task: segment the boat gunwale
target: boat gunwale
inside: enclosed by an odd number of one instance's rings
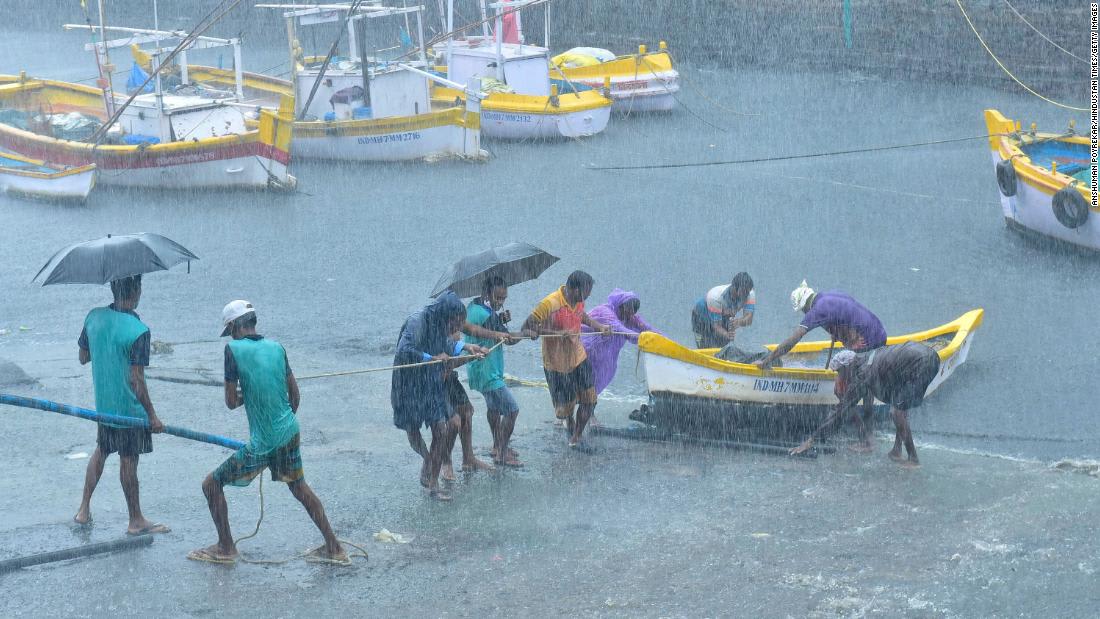
[[[763,370],[753,365],[722,360],[712,355],[720,349],[691,349],[657,333],[645,332],[639,336],[638,345],[640,352],[668,358],[688,364],[730,374],[758,376],[769,376],[788,379],[835,380],[836,372],[826,369],[790,368],[772,368]],[[937,352],[942,364],[958,353],[972,333],[982,324],[985,309],[979,308],[965,313],[951,322],[923,331],[887,338],[887,346],[913,341],[920,342],[951,333],[955,334],[949,344]],[[801,342],[792,349],[792,353],[819,352],[829,348],[831,343],[838,348],[843,346],[840,342],[817,341],[813,342]],[[767,348],[774,351],[776,344],[769,344]]]
[[[1060,172],[1054,172],[1033,162],[1020,146],[1025,145],[1024,136],[1028,135],[1016,128],[1016,121],[1003,116],[997,109],[986,109],[985,115],[991,150],[997,154],[1002,161],[1007,160],[1011,161],[1019,179],[1045,194],[1052,196],[1063,188],[1069,186],[1074,186],[1088,202],[1092,211],[1100,213],[1100,205],[1093,207],[1091,188],[1077,179]],[[1089,145],[1091,140],[1086,136],[1071,136],[1040,132],[1036,132],[1033,137],[1037,140]]]

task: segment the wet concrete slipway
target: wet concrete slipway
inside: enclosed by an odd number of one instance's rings
[[[149,376],[219,380],[224,342],[217,341],[221,306],[235,297],[255,302],[262,332],[283,342],[298,375],[389,365],[401,320],[420,305],[446,264],[467,253],[516,239],[532,242],[563,258],[540,281],[514,287],[508,305],[519,316],[578,267],[596,277],[595,303],[617,285],[640,293],[644,317],[680,341],[688,341],[690,304],[706,289],[745,269],[755,278],[759,305],[755,323],[741,335],[745,348],[784,338],[796,322],[786,295],[804,277],[819,288],[844,287],[876,311],[892,333],[924,329],[981,306],[987,314],[965,366],[913,416],[923,468],[906,471],[886,460],[886,434],[871,457],[840,451],[810,460],[591,437],[592,453],[569,452],[541,388],[516,387],[521,415],[514,444],[527,468],[460,478],[452,505],[429,501],[416,482],[418,460],[391,422],[387,373],[303,382],[300,414],[305,471],[341,537],[363,543],[371,557],[345,569],[304,564],[215,566],[186,561],[186,553],[215,539],[199,483],[228,453],[220,448],[160,436],[139,469],[146,516],[173,527],[148,548],[1,574],[0,615],[301,616],[1095,616],[1100,605],[1100,499],[1095,392],[1099,346],[1092,319],[1100,293],[1096,260],[1033,244],[1004,229],[987,144],[982,140],[918,149],[754,165],[614,173],[585,170],[585,165],[718,160],[844,149],[981,135],[981,110],[990,106],[1057,132],[1075,117],[1026,96],[980,88],[894,82],[848,75],[784,74],[686,67],[683,103],[722,132],[683,110],[663,117],[616,119],[605,134],[581,143],[493,144],[490,162],[355,167],[295,162],[300,194],[96,192],[85,208],[1,199],[0,355],[36,381],[3,390],[91,407],[90,371],[77,363],[76,337],[87,309],[110,301],[105,287],[40,287],[28,281],[53,252],[67,243],[113,233],[156,230],[202,256],[191,268],[147,276],[139,311],[158,341],[175,342],[172,352],[154,355]],[[5,407],[0,506],[0,559],[122,537],[127,516],[112,459],[93,502],[94,527],[72,527],[87,459],[68,456],[94,450],[95,428],[87,421]],[[220,388],[150,380],[151,395],[164,422],[240,438],[247,435],[244,415],[224,409]],[[264,526],[241,549],[253,558],[280,559],[319,543],[317,532],[283,486],[267,482]],[[87,77],[91,64],[76,38],[55,33],[16,45],[2,67],[67,78]],[[628,345],[617,378],[596,410],[601,424],[621,428],[646,395]],[[258,516],[257,487],[227,490],[236,535],[250,532]],[[540,379],[538,348],[526,342],[507,351],[507,371],[522,378]],[[487,451],[484,402],[476,395],[475,445]],[[372,540],[382,527],[414,539],[400,546]]]

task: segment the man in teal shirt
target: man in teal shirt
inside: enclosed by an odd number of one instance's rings
[[[223,308],[223,336],[233,336],[224,353],[225,383],[225,404],[231,411],[244,404],[250,432],[250,441],[204,479],[202,486],[218,535],[217,544],[189,552],[188,559],[216,563],[234,563],[239,555],[231,534],[224,485],[246,486],[267,467],[273,481],[286,482],[291,493],[303,506],[324,537],[325,544],[307,553],[306,561],[349,565],[350,560],[331,528],[320,500],[305,481],[299,448],[299,426],[296,415],[301,396],[282,345],[255,333],[256,315],[251,303],[238,299]]]
[[[501,277],[492,277],[485,282],[482,295],[472,300],[467,307],[467,323],[480,328],[479,333],[495,338],[489,339],[472,335],[473,329],[468,329],[470,342],[493,350],[484,359],[472,361],[468,366],[468,379],[470,387],[483,395],[487,404],[487,419],[493,434],[493,446],[491,454],[495,464],[518,468],[523,466],[514,450],[508,448],[518,415],[518,406],[504,380],[504,352],[502,348],[493,346],[502,340],[510,346],[518,341],[518,337],[509,333],[506,324],[510,317],[507,311],[501,312],[508,290]]]
[[[124,427],[116,424],[100,423],[97,430],[97,446],[88,463],[82,500],[74,520],[81,525],[91,522],[90,503],[92,495],[100,479],[107,456],[117,451],[120,458],[120,479],[129,514],[127,533],[131,535],[169,532],[168,526],[151,522],[143,516],[140,505],[137,467],[140,454],[152,453],[151,432],[161,432],[163,427],[150,400],[144,376],[144,367],[148,365],[150,352],[150,331],[135,312],[141,297],[141,275],[110,282],[114,301],[110,306],[93,309],[87,316],[78,342],[80,363],[84,365],[91,362],[97,412],[147,421],[148,427]]]

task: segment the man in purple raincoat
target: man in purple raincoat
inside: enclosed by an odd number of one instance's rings
[[[616,288],[610,294],[606,303],[597,306],[589,312],[589,316],[595,321],[610,327],[614,335],[602,336],[595,334],[586,325],[583,329],[582,342],[593,370],[595,387],[597,394],[602,392],[613,379],[617,370],[619,353],[628,340],[635,343],[638,339],[637,335],[645,331],[657,331],[637,313],[640,307],[640,299],[635,293]]]

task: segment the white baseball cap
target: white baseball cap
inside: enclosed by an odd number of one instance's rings
[[[255,311],[253,304],[245,300],[234,300],[226,305],[223,309],[222,316],[224,329],[221,333],[221,338],[230,335],[231,329],[231,323],[240,318]]]

